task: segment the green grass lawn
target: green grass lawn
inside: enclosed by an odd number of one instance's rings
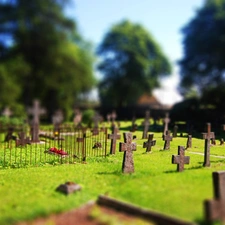
[[[211,156],[211,166],[207,168],[203,167],[204,156],[192,152],[204,153],[204,140],[193,138],[191,149],[186,150],[186,155],[190,157],[190,164],[185,166],[185,170],[181,173],[176,172],[176,165],[171,163],[172,154],[177,154],[178,146],[186,146],[187,137],[180,137],[174,138],[171,144],[170,150],[163,150],[164,141],[162,139],[162,133],[154,133],[154,139],[156,139],[156,146],[153,147],[151,153],[146,154],[143,147],[142,132],[137,130],[136,134],[137,151],[134,152],[135,173],[131,174],[125,174],[121,173],[123,153],[118,151],[119,141],[118,142],[116,154],[105,157],[97,157],[87,158],[87,164],[82,164],[78,163],[74,164],[52,165],[14,169],[0,169],[0,224],[11,224],[25,220],[31,220],[37,217],[43,216],[47,216],[52,213],[57,213],[81,206],[91,200],[96,200],[99,194],[106,194],[111,197],[137,205],[142,207],[160,212],[183,219],[200,223],[204,220],[203,200],[213,198],[212,175],[212,171],[218,171],[225,170],[225,158],[218,158]],[[82,191],[66,196],[55,191],[56,187],[67,181],[72,181],[81,185]],[[211,154],[225,157],[225,146],[218,145],[211,148]],[[120,133],[124,132],[126,130],[121,130]],[[129,126],[124,123],[123,126]],[[122,137],[120,142],[123,142]]]

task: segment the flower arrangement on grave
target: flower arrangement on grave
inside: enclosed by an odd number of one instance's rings
[[[68,153],[61,149],[57,149],[56,147],[52,147],[50,148],[45,152],[52,154],[60,155],[61,156],[67,156],[68,154]]]

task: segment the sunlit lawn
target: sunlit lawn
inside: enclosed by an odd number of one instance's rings
[[[25,220],[30,220],[42,216],[46,216],[52,213],[57,213],[81,206],[91,200],[96,200],[99,194],[106,194],[111,197],[166,214],[190,221],[199,222],[204,220],[203,200],[213,198],[212,179],[212,171],[225,170],[225,158],[218,158],[211,156],[211,165],[208,169],[203,167],[203,155],[194,154],[190,152],[204,152],[204,140],[193,138],[191,149],[186,150],[186,155],[190,156],[190,164],[185,166],[185,170],[181,173],[176,172],[176,165],[171,163],[171,158],[173,154],[177,154],[178,145],[186,146],[187,137],[178,137],[173,139],[170,150],[163,150],[164,141],[162,139],[162,133],[153,133],[157,143],[152,149],[152,153],[146,154],[143,146],[142,131],[135,132],[137,145],[137,149],[134,153],[135,174],[124,174],[121,172],[123,153],[118,151],[118,145],[116,155],[110,155],[105,158],[99,157],[87,159],[87,164],[67,164],[54,166],[50,165],[38,167],[32,167],[16,169],[0,169],[0,224],[10,224]],[[82,185],[82,191],[66,196],[55,191],[56,187],[67,181],[72,181]],[[218,145],[211,148],[211,154],[216,155],[225,156],[225,146]]]

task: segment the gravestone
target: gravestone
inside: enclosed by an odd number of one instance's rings
[[[176,125],[175,124],[173,131],[173,137],[177,137],[178,126]]]
[[[130,132],[135,132],[137,129],[137,124],[135,123],[136,119],[136,117],[134,117],[133,116],[132,121]]]
[[[162,149],[166,150],[170,149],[170,143],[172,140],[173,139],[171,135],[170,136],[170,132],[168,129],[165,134],[164,136],[163,134],[163,140],[165,141],[164,144],[164,148]]]
[[[118,133],[118,129],[115,127],[112,134],[108,134],[108,139],[111,139],[111,141],[110,154],[115,154],[116,146],[116,140],[121,138],[120,134],[116,134]]]
[[[147,136],[150,124],[149,120],[150,118],[150,111],[146,111],[145,118],[144,122],[141,124],[145,127],[144,128],[142,136],[142,139],[147,139],[148,137]]]
[[[155,136],[153,134],[149,134],[148,139],[148,141],[143,143],[143,148],[146,148],[146,152],[151,152],[151,147],[155,145],[156,144],[156,140],[153,140],[153,136]]]
[[[134,171],[133,150],[134,152],[136,149],[136,143],[133,143],[132,140],[132,133],[131,133],[128,132],[123,134],[125,143],[120,143],[120,147],[119,150],[120,152],[124,152],[122,168],[123,173],[133,173]]]
[[[168,126],[170,122],[169,113],[166,113],[164,120],[164,130],[163,134],[165,135],[168,130]]]
[[[8,131],[5,137],[4,142],[9,142],[11,140],[16,140],[16,136],[14,134],[13,136],[14,130],[14,128],[13,127],[9,127],[8,130]]]
[[[75,109],[77,110],[74,110],[74,119],[73,120],[75,127],[79,127],[78,128],[81,126],[82,118],[82,114],[80,110],[79,109]]]
[[[209,167],[210,165],[210,140],[215,137],[214,132],[211,132],[211,124],[209,123],[206,124],[206,129],[207,133],[203,133],[203,139],[205,140],[204,151],[204,161],[203,166],[205,167]]]
[[[190,161],[190,157],[189,156],[185,156],[185,148],[182,146],[178,146],[178,155],[172,155],[172,162],[173,164],[177,164],[177,170],[178,172],[182,172],[184,169],[184,164],[189,164]]]
[[[224,139],[222,137],[220,140],[220,145],[224,145]]]
[[[193,147],[192,146],[192,135],[188,135],[186,146],[186,149],[189,148]]]
[[[62,110],[57,110],[52,117],[52,121],[54,128],[54,132],[58,132],[58,134],[60,130],[60,126],[62,123],[64,118]]]
[[[16,147],[21,146],[25,146],[27,144],[31,144],[31,141],[29,137],[26,137],[26,136],[25,132],[20,132],[19,135],[19,139],[16,140]]]
[[[86,160],[86,155],[85,142],[86,134],[83,134],[83,137],[79,137],[76,139],[78,143],[78,146],[80,142],[81,144],[81,152],[82,162],[85,162]],[[75,155],[72,157],[76,158],[80,158],[78,156]],[[78,148],[79,150],[79,147]]]
[[[34,100],[33,105],[33,107],[32,108],[28,108],[28,114],[32,115],[33,117],[32,123],[31,126],[31,141],[34,142],[39,142],[39,119],[40,115],[42,115],[46,113],[45,109],[41,108],[40,106],[40,102],[38,100]]]
[[[100,116],[96,111],[95,114],[93,118],[92,117],[93,121],[94,125],[93,124],[92,134],[94,135],[98,135],[99,134],[99,130],[98,127],[99,129]]]
[[[213,200],[205,200],[204,202],[205,216],[206,220],[212,222],[218,220],[222,222],[222,224],[225,224],[225,171],[218,171],[212,173],[213,178],[214,198]]]
[[[72,193],[75,192],[79,191],[81,190],[81,186],[80,185],[73,182],[67,182],[64,184],[62,184],[57,187],[56,190],[57,191],[61,192],[67,195]]]

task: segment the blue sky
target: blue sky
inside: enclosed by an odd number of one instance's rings
[[[102,40],[105,34],[109,30],[111,26],[119,22],[123,19],[128,19],[132,22],[142,24],[147,31],[152,34],[161,47],[163,51],[171,61],[174,69],[171,77],[162,81],[162,88],[154,91],[155,96],[163,103],[168,104],[172,104],[181,100],[181,98],[177,92],[176,89],[179,79],[178,73],[178,69],[175,62],[182,57],[182,35],[180,31],[183,26],[188,23],[195,14],[197,9],[203,5],[204,0],[139,0],[141,1],[133,0],[73,0],[74,4],[70,9],[69,14],[75,18],[78,24],[78,27],[80,32],[84,38],[92,42],[97,46]]]

